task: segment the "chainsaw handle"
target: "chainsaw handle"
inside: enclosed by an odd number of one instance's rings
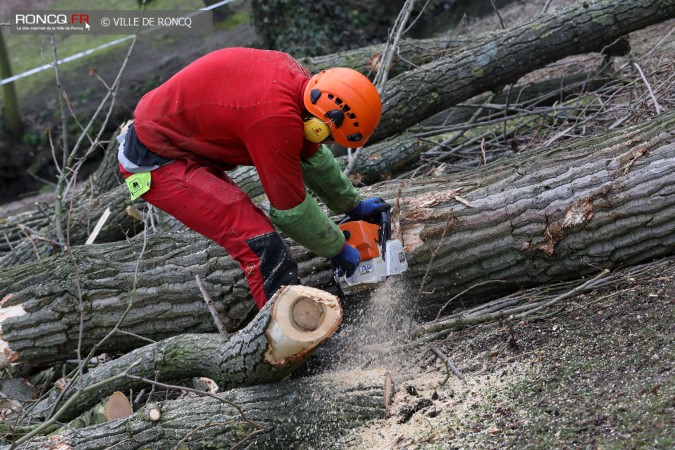
[[[382,258],[383,261],[386,261],[386,245],[387,241],[391,238],[391,219],[390,210],[386,210],[381,212],[380,223],[380,236],[379,234],[381,248]]]

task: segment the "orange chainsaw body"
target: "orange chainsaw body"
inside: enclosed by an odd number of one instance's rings
[[[369,260],[380,256],[379,237],[380,226],[364,221],[351,221],[338,225],[343,232],[348,232],[348,237],[346,242],[358,250],[362,261]]]
[[[357,250],[360,256],[360,262],[351,275],[347,276],[339,267],[334,267],[334,278],[343,294],[350,295],[363,290],[375,288],[390,276],[399,275],[407,269],[407,262],[401,241],[396,239],[391,239],[391,221],[390,214],[388,210],[382,212],[378,224],[363,220],[355,221],[344,220],[338,225],[345,235],[346,242]]]

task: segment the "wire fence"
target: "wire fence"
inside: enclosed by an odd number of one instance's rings
[[[103,50],[120,44],[133,38],[135,35],[128,35],[86,50],[80,52],[70,56],[60,59],[59,64],[68,63],[88,56]],[[7,78],[0,79],[0,86],[4,85],[29,76],[36,74],[45,70],[53,68],[53,63],[48,63]],[[223,0],[219,2],[189,13],[186,17],[192,16],[204,11],[209,11],[232,2],[233,0]],[[145,34],[163,29],[163,26],[157,26],[141,32],[141,34]],[[10,25],[5,22],[0,25]]]

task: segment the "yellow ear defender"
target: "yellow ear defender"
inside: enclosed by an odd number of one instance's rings
[[[329,138],[331,135],[330,127],[326,123],[315,117],[310,117],[304,121],[304,135],[307,140],[314,143],[320,143]]]

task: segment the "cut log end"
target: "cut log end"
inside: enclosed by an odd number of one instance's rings
[[[283,365],[304,359],[314,348],[334,333],[342,321],[342,311],[338,297],[321,290],[305,286],[283,286],[271,300],[273,304],[270,323],[266,332],[268,339],[269,347],[265,355],[266,362],[273,365]]]
[[[159,409],[157,408],[151,408],[147,410],[147,416],[149,420],[155,422],[161,419],[161,413]]]
[[[104,414],[108,421],[130,416],[133,411],[130,403],[126,396],[121,392],[115,391],[108,399],[105,405]]]
[[[6,302],[12,298],[13,294],[7,294],[0,302],[0,369],[5,369],[18,360],[19,354],[10,348],[9,343],[4,338],[2,334],[2,322],[7,319],[24,315],[25,311],[21,305],[3,306]]]

